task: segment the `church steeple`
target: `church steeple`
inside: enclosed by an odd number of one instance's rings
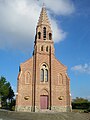
[[[43,6],[41,11],[40,15],[36,29],[36,34],[34,47],[34,51],[37,53],[41,53],[41,54],[45,53],[48,54],[51,48],[51,52],[54,53],[54,49],[52,35],[51,25],[49,21],[45,6]]]
[[[45,6],[43,5],[40,16],[38,21],[38,25],[36,26],[44,25],[51,26],[51,25],[48,18]]]
[[[36,30],[36,40],[34,41],[43,40],[50,40],[48,41],[52,40],[52,34],[51,25],[48,18],[45,6],[42,7],[42,8],[38,22]]]

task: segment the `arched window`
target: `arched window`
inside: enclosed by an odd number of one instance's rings
[[[48,80],[48,71],[49,70],[45,69],[45,82],[49,81]]]
[[[45,70],[41,69],[41,82],[45,81],[44,80],[44,71]]]
[[[41,46],[41,51],[43,51],[43,46]]]
[[[59,85],[63,84],[63,75],[60,73],[58,77],[60,77],[58,79],[58,83]]]
[[[52,40],[52,35],[53,34],[49,33],[49,40]]]
[[[41,32],[38,32],[38,39],[41,39]]]
[[[48,82],[48,68],[46,64],[43,64],[41,67],[41,68],[40,72],[41,70],[40,74],[41,78],[40,77],[41,80],[39,81],[44,82]]]
[[[44,27],[43,30],[43,39],[46,40],[46,27]]]
[[[48,53],[48,47],[47,45],[46,50]]]
[[[26,72],[25,75],[25,84],[30,84],[31,76],[29,72]]]

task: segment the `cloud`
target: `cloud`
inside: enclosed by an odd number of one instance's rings
[[[85,73],[90,74],[90,64],[87,64],[87,63],[83,65],[77,65],[71,68],[72,71],[75,71],[81,73]]]
[[[75,8],[71,0],[52,0],[54,1],[50,0],[44,0],[45,3],[46,4],[49,9],[50,7],[50,10],[54,13],[58,15],[67,15],[72,14],[75,10]],[[42,1],[44,1],[42,0],[40,0]]]
[[[67,32],[66,32],[59,28],[57,23],[54,19],[50,19],[51,25],[53,26],[51,26],[53,30],[53,36],[54,40],[56,43],[60,41],[62,41],[66,38]]]
[[[66,32],[64,31],[60,28],[59,27],[57,20],[54,17],[56,15],[69,15],[73,13],[75,9],[73,3],[72,4],[71,0],[54,0],[56,1],[48,0],[39,0],[41,1],[33,0],[0,0],[0,49],[8,49],[6,48],[15,49],[19,49],[21,50],[30,49],[30,46],[31,48],[34,41],[35,31],[37,23],[40,13],[42,5],[42,4],[44,1],[47,7],[48,11],[52,26],[53,32],[53,38],[55,42],[58,42],[63,40],[66,36]],[[53,12],[53,16],[52,15]]]
[[[87,96],[86,99],[88,99],[90,102],[90,96]]]

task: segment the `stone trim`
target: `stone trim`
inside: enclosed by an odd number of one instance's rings
[[[65,106],[67,107],[63,106],[58,106],[60,107],[56,106],[52,106],[54,107],[51,107],[51,110],[55,112],[71,112],[72,108],[69,106]]]
[[[65,107],[63,106],[59,107],[61,106],[57,107],[59,106],[55,106],[51,107],[51,110],[50,111],[53,112],[71,112],[72,111],[72,107],[70,106]],[[15,111],[20,112],[33,112],[32,109],[32,107],[30,106],[16,106],[15,109]],[[35,106],[35,112],[42,112],[42,109],[41,109],[37,106]],[[48,111],[49,113],[49,109],[45,109],[44,111],[43,109],[43,113],[45,111]]]
[[[29,106],[16,106],[15,109],[15,111],[20,112],[18,111],[23,112],[31,112],[31,108],[33,107]]]

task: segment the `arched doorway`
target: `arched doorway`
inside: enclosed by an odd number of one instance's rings
[[[44,89],[43,89],[40,96],[40,109],[48,109],[48,105],[49,101],[48,103],[49,100],[48,91]]]

